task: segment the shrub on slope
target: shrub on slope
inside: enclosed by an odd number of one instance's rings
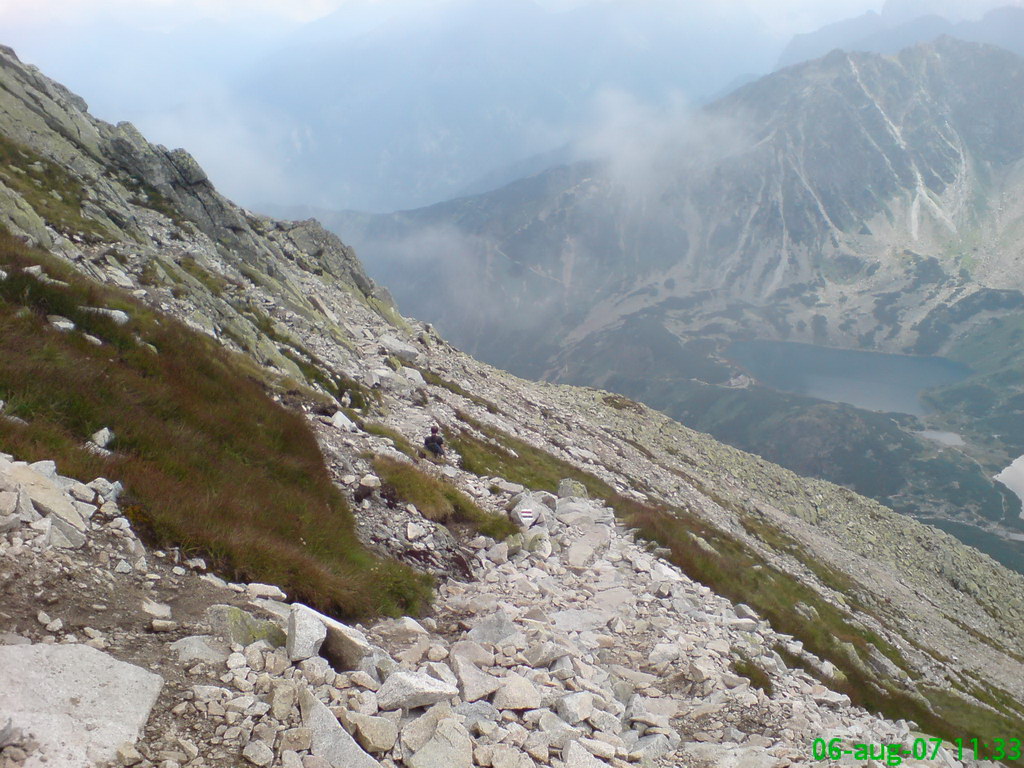
[[[151,311],[119,291],[97,285],[45,254],[29,250],[7,233],[0,233],[0,267],[8,276],[0,282],[0,399],[7,401],[5,413],[25,419],[27,425],[0,418],[0,448],[28,460],[55,458],[64,473],[86,479],[99,475],[123,480],[129,512],[156,540],[208,555],[233,577],[278,583],[293,597],[343,617],[378,612],[417,611],[430,593],[424,577],[397,563],[376,558],[356,541],[350,509],[330,480],[316,441],[302,417],[279,406],[267,395],[260,371],[244,358],[227,353],[211,340]],[[111,457],[96,456],[82,448],[89,435],[106,425],[117,434]],[[46,318],[58,314],[75,322],[76,331],[59,333]],[[89,310],[96,307],[125,310],[131,321],[120,326],[110,316]],[[44,278],[25,272],[25,267],[44,265]],[[98,347],[85,334],[103,341]]]

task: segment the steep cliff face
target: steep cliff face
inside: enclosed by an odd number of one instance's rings
[[[89,116],[84,101],[30,67],[23,66],[8,47],[0,49],[0,131],[4,138],[5,167],[0,178],[1,224],[35,244],[77,260],[100,263],[126,274],[147,264],[151,273],[173,264],[200,262],[192,277],[227,258],[236,270],[253,269],[267,280],[278,281],[297,311],[313,311],[313,299],[296,286],[296,277],[304,273],[324,275],[330,284],[352,291],[366,300],[390,300],[366,276],[353,251],[315,221],[278,223],[245,211],[219,195],[202,169],[186,151],[149,144],[129,122],[112,126]],[[224,301],[208,309],[214,313],[231,312]],[[197,323],[207,324],[208,317],[196,318]]]
[[[439,593],[438,651],[425,663],[426,644],[412,655],[375,656],[374,674],[390,675],[400,663],[444,677],[444,645],[464,629],[461,616],[496,605],[491,584],[529,637],[521,649],[486,640],[498,663],[486,673],[505,678],[513,668],[552,690],[561,686],[523,662],[530,644],[552,636],[547,615],[523,604],[550,587],[560,616],[556,642],[568,641],[595,665],[610,663],[634,682],[609,695],[631,697],[638,681],[681,706],[650,735],[708,738],[727,751],[736,739],[760,755],[782,745],[791,760],[823,724],[857,724],[862,733],[907,734],[908,727],[869,719],[842,696],[947,737],[1018,732],[1024,717],[1024,579],[955,540],[830,483],[806,480],[754,456],[731,449],[640,404],[601,391],[526,382],[457,351],[427,326],[404,318],[356,284],[362,279],[356,262],[333,273],[324,260],[351,253],[310,224],[294,225],[253,216],[216,197],[204,180],[190,185],[152,175],[119,177],[115,161],[87,150],[115,129],[90,119],[73,99],[5,53],[6,83],[22,83],[22,95],[0,103],[0,130],[8,156],[0,211],[11,228],[30,236],[95,280],[122,286],[158,313],[179,318],[254,360],[271,374],[290,374],[274,395],[303,413],[338,489],[358,511],[357,530],[365,545],[430,569],[442,578],[483,579],[470,589],[452,580]],[[226,763],[251,736],[251,753],[265,755],[280,723],[297,719],[288,706],[266,721],[274,693],[257,687],[256,667],[266,663],[263,648],[231,660],[232,678],[254,720],[216,743]],[[55,559],[71,570],[97,567],[106,586],[114,560],[90,564],[86,543],[67,556],[53,553],[45,522],[20,507],[16,521],[5,517],[0,551],[41,576]],[[482,537],[461,547],[459,527],[440,524],[472,509],[470,502],[491,513],[538,503],[555,513],[541,542],[528,533],[500,543]],[[209,735],[217,709],[173,700],[161,708],[162,720]],[[755,694],[765,711],[741,710],[748,688],[724,673],[725,658],[763,682],[762,674],[780,684],[772,704]],[[432,423],[444,426],[452,453],[451,463],[415,462],[415,447]],[[311,681],[316,695],[330,698],[342,720],[371,700],[361,682],[342,677],[341,699]],[[679,611],[693,624],[728,622],[729,630],[692,637],[671,633]],[[509,732],[539,730],[522,708],[504,697]],[[207,235],[217,204],[237,218],[223,241]],[[624,617],[621,623],[587,613],[598,589]],[[176,586],[193,583],[180,567],[159,589],[159,601],[174,601]],[[92,603],[62,592],[57,602],[83,612],[75,622],[94,621]],[[0,275],[0,280],[55,278],[19,264]],[[19,592],[18,621],[33,617],[32,588]],[[81,529],[106,541],[108,523],[106,513]],[[131,654],[130,633],[113,632],[112,653]],[[161,169],[168,152],[134,142]],[[205,626],[194,604],[181,633]],[[699,737],[689,719],[705,717],[716,724]],[[564,741],[551,743],[551,756],[579,754]],[[700,671],[710,642],[721,640],[707,673]],[[109,532],[112,553],[129,544],[126,536]],[[147,579],[126,562],[133,583],[144,590]],[[683,753],[659,754],[663,765],[679,765]],[[133,201],[140,183],[151,185],[144,204]],[[8,137],[7,127],[32,123],[36,128]],[[420,721],[426,742],[439,724]],[[301,668],[308,680],[318,673],[315,660]],[[17,581],[16,567],[0,571],[5,581]],[[558,594],[585,608],[563,609]],[[657,559],[668,558],[687,575],[666,568]],[[452,715],[462,727],[469,717],[463,709]],[[150,636],[144,647],[168,650]],[[820,707],[836,708],[837,718],[820,714]],[[561,478],[573,478],[555,501]],[[621,579],[626,590],[603,594]],[[430,476],[412,483],[402,472]],[[656,677],[636,677],[637,664]],[[617,765],[615,756],[587,757]],[[160,658],[161,673],[177,667]],[[285,499],[280,515],[295,514]],[[587,494],[596,502],[565,500]]]

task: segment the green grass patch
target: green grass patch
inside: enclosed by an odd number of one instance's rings
[[[623,441],[630,445],[642,455],[649,460],[656,462],[656,457],[651,451],[639,442],[630,438],[623,436],[619,436]]]
[[[248,305],[240,306],[236,305],[236,309],[251,320],[261,334],[275,343],[281,353],[296,365],[308,383],[318,385],[325,391],[339,400],[348,392],[351,407],[364,411],[371,407],[371,403],[381,403],[381,395],[343,374],[337,374],[330,371],[328,366],[307,348],[288,334],[280,332],[272,318],[258,307]]]
[[[964,676],[972,681],[964,690],[972,696],[997,710],[1007,717],[1020,719],[1024,717],[1024,703],[1006,692],[992,687],[990,682],[968,670],[963,670]]]
[[[770,697],[774,692],[774,686],[770,675],[753,661],[740,654],[730,665],[733,672],[738,675],[747,678],[750,682],[752,686],[761,690]]]
[[[143,206],[162,214],[171,220],[179,227],[185,226],[186,220],[172,201],[153,186],[137,178],[129,177],[125,182],[126,186],[135,193],[131,201],[137,205]]]
[[[428,384],[443,388],[476,404],[484,408],[489,412],[493,414],[497,414],[501,412],[494,403],[484,398],[469,392],[456,383],[452,382],[425,368],[415,365],[405,364],[418,370]]]
[[[160,286],[164,284],[162,276],[166,273],[159,265],[156,259],[152,258],[144,264],[138,278],[141,285],[152,286]]]
[[[134,520],[159,543],[206,554],[229,578],[277,583],[292,597],[341,617],[420,611],[430,598],[430,579],[398,563],[376,557],[359,545],[348,505],[332,483],[315,439],[301,415],[283,409],[268,396],[254,363],[169,318],[159,316],[121,291],[95,284],[52,257],[28,249],[7,234],[0,234],[0,264],[9,276],[0,282],[0,398],[8,401],[7,411],[28,421],[28,427],[0,419],[0,447],[24,460],[54,459],[63,473],[86,481],[100,475],[123,481]],[[105,425],[116,432],[115,453],[106,459],[81,449],[88,435]],[[78,330],[59,334],[45,320],[50,313],[73,319],[79,329],[105,342],[94,347]],[[107,317],[88,312],[85,307],[109,307],[127,310],[132,321],[120,327]],[[39,281],[22,269],[40,263],[49,275],[69,283],[67,287]]]
[[[391,325],[404,331],[410,335],[413,331],[412,327],[409,324],[401,315],[393,305],[374,296],[368,296],[357,290],[357,295],[361,295],[365,297],[366,304]]]
[[[934,710],[934,714],[922,715],[923,719],[917,721],[921,728],[949,741],[962,737],[965,742],[976,737],[990,744],[997,738],[1004,739],[1008,738],[1007,734],[1020,734],[1023,720],[1019,717],[1010,717],[968,701],[953,690],[933,688],[924,688],[924,694]],[[1024,766],[1024,760],[1002,760],[1003,765]]]
[[[297,366],[309,384],[316,384],[333,397],[339,400],[348,392],[351,407],[367,413],[374,403],[379,404],[382,400],[381,395],[346,376],[329,372],[326,365],[318,358],[300,345],[282,345],[277,349]]]
[[[635,401],[619,394],[609,394],[602,397],[602,401],[607,405],[618,410],[629,411],[640,414],[644,412],[644,407]]]
[[[179,268],[197,280],[208,290],[215,296],[222,296],[226,289],[231,283],[225,278],[206,269],[192,256],[185,256],[177,262]]]
[[[417,451],[409,441],[399,432],[383,424],[374,422],[364,422],[360,425],[364,431],[370,434],[390,439],[398,450],[411,458],[417,456]]]
[[[575,466],[525,442],[478,421],[461,411],[457,411],[458,418],[488,439],[483,439],[464,429],[448,439],[449,447],[461,455],[463,469],[479,476],[499,476],[532,489],[556,492],[561,479],[568,478],[580,481],[592,496],[603,498],[615,493],[609,486],[588,473],[578,470]]]
[[[983,644],[988,645],[999,650],[1016,661],[1020,663],[1024,664],[1024,657],[1018,652],[1004,644],[1000,639],[992,637],[986,634],[981,632],[955,615],[949,615],[946,618],[960,629],[974,638]],[[991,616],[993,612],[986,606],[981,606]],[[992,616],[994,619],[999,620],[1000,617]]]
[[[414,504],[425,518],[444,524],[460,523],[467,524],[482,534],[497,539],[503,539],[517,531],[516,526],[504,515],[487,512],[474,503],[470,498],[451,485],[422,471],[410,463],[381,456],[373,458],[374,469],[384,484],[391,486],[401,500]]]
[[[842,594],[848,605],[857,610],[870,613],[870,609],[864,603],[860,596],[861,588],[854,579],[831,567],[809,553],[795,540],[776,526],[762,519],[745,516],[739,520],[747,532],[764,542],[774,550],[787,553],[814,573],[821,583]],[[902,659],[892,658],[895,663],[900,667]],[[880,649],[888,656],[887,649]]]
[[[810,652],[833,663],[845,675],[842,680],[824,681],[833,689],[845,694],[856,704],[892,719],[904,718],[917,722],[922,730],[949,740],[957,737],[993,739],[1006,732],[1019,732],[1024,723],[1020,718],[1012,719],[954,694],[925,688],[924,696],[905,689],[900,682],[887,680],[848,655],[850,645],[865,659],[870,645],[905,669],[908,665],[898,650],[824,600],[815,591],[790,576],[765,564],[739,541],[709,528],[697,518],[679,510],[658,509],[627,500],[619,507],[632,506],[634,511],[626,513],[627,520],[641,530],[641,534],[671,549],[671,559],[689,575],[734,602],[746,602],[769,620],[775,630],[798,637]],[[814,618],[805,616],[792,608],[799,602],[813,607],[818,615]],[[715,553],[697,544],[693,531],[713,546]]]
[[[97,242],[111,239],[110,233],[99,224],[83,215],[82,206],[86,198],[81,183],[59,165],[46,159],[24,146],[0,134],[0,181],[20,195],[40,217],[56,229],[67,235],[77,234],[90,241]]]
[[[783,660],[788,668],[793,669],[801,669],[811,676],[828,685],[833,682],[824,676],[804,657],[792,653],[786,648],[784,644],[778,642],[774,644],[773,649]]]

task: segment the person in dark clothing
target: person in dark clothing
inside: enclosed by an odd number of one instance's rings
[[[442,457],[445,455],[444,440],[439,431],[439,427],[435,426],[431,428],[431,434],[426,437],[424,443],[424,447],[432,454],[437,457]]]

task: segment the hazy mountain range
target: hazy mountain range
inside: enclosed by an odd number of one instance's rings
[[[785,67],[822,56],[835,49],[895,53],[903,48],[944,35],[954,36],[963,40],[997,45],[1024,54],[1024,7],[1000,0],[975,6],[975,13],[986,6],[992,6],[979,18],[962,18],[954,4],[906,2],[902,3],[888,2],[880,12],[870,11],[860,16],[831,24],[811,33],[799,34],[788,44],[780,57],[778,67]]]
[[[566,165],[485,194],[388,216],[340,215],[331,224],[357,246],[376,275],[393,290],[403,310],[436,322],[450,337],[487,361],[527,375],[607,387],[643,400],[737,444],[802,471],[845,482],[908,511],[1002,518],[1006,503],[988,476],[1024,450],[1011,425],[1021,419],[1020,333],[1013,330],[1022,321],[1021,230],[1024,225],[1024,103],[1024,60],[1002,49],[944,38],[891,56],[839,52],[765,77],[693,114],[666,121],[646,121],[643,111],[603,136],[606,161]],[[725,386],[739,371],[722,357],[730,341],[745,338],[800,341],[836,347],[951,356],[974,365],[975,377],[944,392],[936,419],[972,437],[987,471],[955,451],[939,456],[890,418],[783,396],[758,388],[739,390]],[[799,429],[780,416],[801,414]],[[1005,522],[1018,526],[1017,505]]]
[[[1004,94],[1024,92],[1024,60],[1003,50],[946,39],[909,49],[894,57],[836,52],[822,59],[766,77],[692,115],[664,125],[624,125],[607,137],[608,160],[563,166],[493,191],[413,211],[375,217],[350,216],[360,240],[385,239],[389,250],[376,245],[367,253],[409,309],[423,315],[429,305],[439,323],[470,331],[469,346],[490,352],[496,330],[509,327],[508,313],[530,306],[526,324],[556,330],[561,349],[640,311],[671,309],[692,331],[729,330],[847,346],[898,350],[924,346],[918,324],[936,306],[982,287],[1019,290],[1024,286],[1017,268],[1022,210],[1013,205],[1020,184],[1018,162],[1024,153],[1024,104]],[[455,280],[430,280],[450,292],[439,305],[396,271],[415,269],[434,275],[454,268]],[[459,296],[465,268],[476,268],[483,286],[500,292],[501,302]],[[905,297],[881,320],[866,293],[899,289]],[[762,316],[765,306],[778,313],[778,320]]]
[[[993,3],[962,0],[891,0],[882,11],[788,41],[774,18],[767,23],[746,3],[686,4],[671,0],[560,3],[529,0],[351,0],[330,15],[305,24],[293,18],[272,18],[260,7],[243,19],[193,17],[175,22],[147,5],[8,30],[22,55],[76,88],[102,117],[130,120],[168,146],[190,146],[220,187],[254,208],[309,207],[384,211],[424,205],[460,195],[484,191],[566,161],[592,155],[588,141],[596,127],[615,119],[624,101],[654,112],[670,112],[715,98],[771,70],[776,62],[818,57],[835,47],[875,49],[861,38],[884,33],[912,43],[928,37],[929,29],[968,35],[968,20]],[[996,25],[1014,45],[1013,27]]]
[[[296,36],[289,45],[265,60],[243,82],[236,96],[267,111],[281,134],[274,147],[299,179],[308,180],[314,203],[330,207],[398,208],[421,205],[458,194],[485,174],[558,147],[576,138],[596,117],[606,92],[625,92],[644,102],[667,103],[674,99],[698,100],[719,90],[744,73],[766,69],[775,49],[767,30],[749,16],[711,5],[684,8],[671,0],[590,4],[555,14],[527,0],[500,0],[486,3],[463,1],[414,10],[358,35],[349,34],[351,9],[346,8]]]

